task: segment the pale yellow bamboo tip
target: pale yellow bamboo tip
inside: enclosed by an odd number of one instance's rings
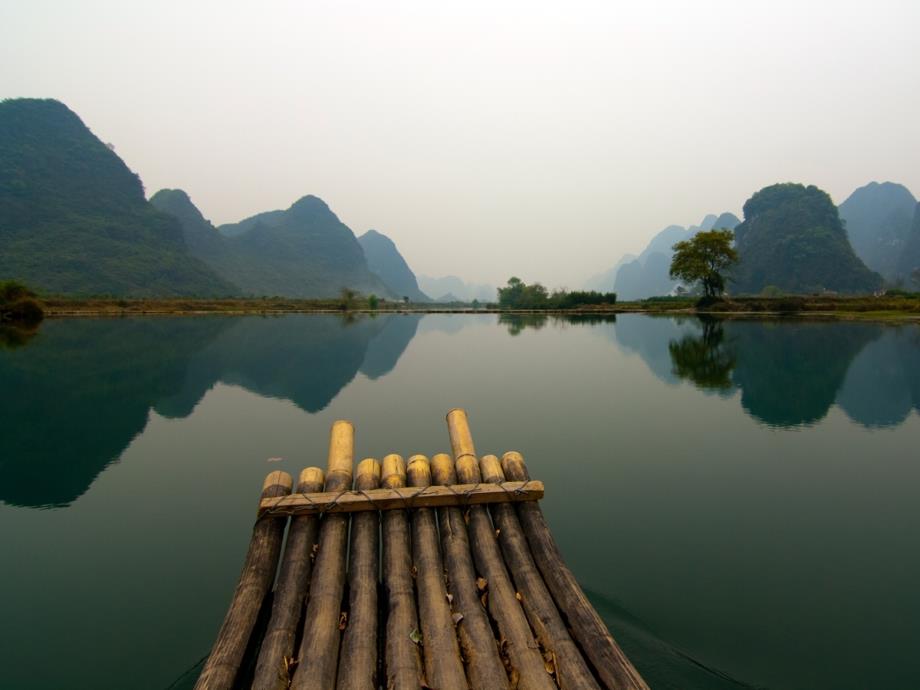
[[[356,476],[359,477],[370,477],[378,481],[381,477],[381,464],[374,458],[365,458],[358,464]]]
[[[481,478],[478,461],[473,455],[465,455],[458,458],[456,462],[456,473],[460,483],[464,483],[475,484],[480,482]]]
[[[453,458],[449,454],[443,453],[435,454],[431,459],[431,471],[434,483],[438,485],[448,485],[456,483],[456,475]]]
[[[423,455],[418,454],[410,457],[408,464],[407,471],[408,479],[410,486],[429,486],[431,483],[431,470],[429,461],[427,457]]]
[[[298,486],[301,491],[308,489],[311,491],[321,491],[325,480],[324,473],[319,467],[307,467],[302,470],[299,476]]]
[[[475,456],[476,452],[473,442],[466,412],[460,408],[456,408],[447,413],[447,421],[450,440],[454,456],[457,460],[466,455],[470,455]]]
[[[263,491],[274,486],[281,486],[289,493],[293,485],[293,479],[291,475],[284,471],[277,470],[272,472],[267,475],[263,483]]]
[[[522,455],[516,451],[509,451],[504,454],[502,458],[502,467],[506,478],[512,481],[526,481],[530,478]]]
[[[383,457],[382,472],[382,485],[387,488],[396,488],[405,486],[406,478],[406,467],[403,458],[397,454],[391,454]]]
[[[354,461],[354,426],[346,420],[336,420],[331,427],[327,469],[327,475],[334,473],[346,474],[351,477]]]
[[[355,480],[355,488],[359,490],[369,490],[379,487],[381,476],[381,464],[374,458],[364,458],[358,465]]]
[[[501,464],[497,456],[489,454],[484,456],[480,460],[480,468],[482,480],[487,483],[500,483],[504,481],[504,474],[502,470]]]

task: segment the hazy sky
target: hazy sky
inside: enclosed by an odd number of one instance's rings
[[[393,237],[416,272],[499,283],[511,275],[573,288],[626,253],[641,251],[650,235],[666,225],[697,223],[706,212],[739,211],[752,192],[775,181],[817,183],[839,203],[856,187],[874,179],[900,181],[920,195],[920,4],[919,0],[796,1],[474,2],[234,2],[95,0],[0,0],[0,97],[48,96],[63,100],[142,177],[149,195],[161,187],[182,187],[214,223],[233,221],[261,211],[286,207],[307,192],[321,196],[358,235],[372,226]]]

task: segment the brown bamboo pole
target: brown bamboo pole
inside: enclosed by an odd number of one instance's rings
[[[388,510],[383,513],[383,575],[388,607],[386,628],[385,659],[386,688],[397,690],[420,687],[424,681],[420,656],[417,644],[420,635],[411,569],[410,535],[408,519],[405,510]],[[392,453],[383,459],[382,483],[386,487],[395,489],[406,485],[406,470],[403,457]]]
[[[455,506],[439,508],[438,517],[448,590],[451,596],[455,617],[459,616],[457,632],[471,690],[509,690],[508,680],[487,614],[480,601],[466,527],[461,509]],[[431,467],[434,484],[446,486],[457,484],[456,474],[452,458],[446,454],[437,454],[431,458]]]
[[[271,587],[276,573],[286,519],[274,517],[263,517],[256,520],[240,577],[232,600],[210,654],[195,685],[195,690],[229,690],[235,681],[254,626],[264,599]],[[275,471],[266,476],[260,498],[278,497],[289,493],[294,482],[287,472]]]
[[[363,512],[352,516],[348,581],[349,585],[349,611],[341,648],[337,685],[337,690],[376,690],[377,652],[377,592],[379,565],[378,551],[379,543],[379,514],[375,512]],[[355,489],[365,491],[376,489],[381,482],[381,465],[376,459],[368,458],[358,464],[355,481]]]
[[[295,690],[332,690],[335,684],[340,638],[340,619],[345,581],[347,532],[349,519],[347,515],[325,515],[321,524],[318,550],[309,592],[303,637],[299,653],[299,661],[290,686]],[[343,491],[351,488],[354,451],[354,429],[350,422],[340,420],[332,424],[325,485],[325,491]]]
[[[519,594],[522,605],[529,621],[544,651],[544,658],[555,667],[556,683],[564,690],[584,689],[589,690],[601,690],[598,683],[568,632],[550,593],[536,565],[514,508],[510,503],[492,505],[491,511],[502,552]],[[480,469],[484,482],[496,484],[504,481],[504,474],[499,459],[493,455],[485,455],[480,460]]]
[[[438,542],[438,529],[434,512],[429,508],[415,508],[410,511],[412,530],[412,549],[418,597],[419,616],[423,638],[423,650],[425,673],[429,685],[440,690],[467,690],[468,686],[460,656],[456,633],[444,580],[444,573]],[[415,455],[409,459],[407,472],[409,485],[413,487],[427,487],[431,485],[431,473],[428,458],[422,455]]]
[[[578,584],[576,579],[565,563],[538,504],[519,504],[518,516],[533,555],[548,588],[565,619],[573,636],[605,685],[611,690],[648,690],[648,686],[617,644]],[[516,481],[525,481],[530,477],[522,456],[516,452],[508,452],[503,455],[502,465],[505,476]]]
[[[486,581],[488,610],[498,626],[510,666],[511,685],[526,690],[553,690],[556,686],[544,665],[543,659],[520,604],[500,552],[488,511],[483,506],[471,506],[468,513],[469,539],[477,570]],[[465,412],[457,409],[450,412],[447,417],[451,443],[455,458],[458,480],[463,483],[480,483],[481,475]]]
[[[252,690],[285,690],[289,684],[293,661],[296,631],[302,614],[313,565],[313,553],[317,538],[319,518],[311,514],[293,517],[289,528],[280,570],[275,590],[271,616],[260,650],[252,686]],[[297,489],[298,493],[306,494],[321,491],[324,483],[324,471],[315,467],[307,467],[300,473]]]

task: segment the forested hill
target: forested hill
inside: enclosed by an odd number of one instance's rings
[[[827,193],[814,186],[786,183],[767,187],[754,194],[744,205],[744,222],[735,228],[736,246],[740,256],[740,264],[733,272],[732,293],[760,293],[765,287],[772,286],[789,293],[808,293],[828,290],[843,293],[868,293],[882,286],[881,276],[869,270],[853,251],[835,205]]]
[[[258,296],[335,297],[345,288],[393,299],[399,297],[377,276],[370,271],[362,249],[351,230],[343,224],[322,200],[314,196],[306,196],[294,203],[289,209],[262,213],[235,224],[215,228],[201,213],[183,190],[161,190],[150,199],[152,204],[180,220],[185,233],[185,240],[191,252],[210,266],[223,278],[236,284],[244,294]]]
[[[389,288],[399,297],[408,297],[411,302],[427,302],[431,299],[420,290],[415,275],[391,239],[378,231],[371,229],[357,239],[364,251],[370,270],[380,277]]]
[[[20,279],[39,290],[52,293],[175,296],[186,295],[217,296],[238,294],[235,287],[188,253],[178,221],[152,207],[145,198],[142,184],[110,147],[101,142],[72,111],[56,100],[17,99],[0,102],[0,277]]]

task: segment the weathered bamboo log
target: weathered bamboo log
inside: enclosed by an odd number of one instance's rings
[[[376,690],[377,654],[377,617],[378,611],[377,592],[379,565],[378,552],[379,514],[375,512],[363,512],[352,516],[348,581],[349,585],[349,608],[340,656],[337,684],[337,690]],[[373,490],[379,486],[381,478],[381,465],[376,459],[366,458],[358,466],[355,479],[355,487],[359,490]]]
[[[289,526],[280,570],[276,584],[271,616],[261,647],[256,667],[252,690],[286,690],[289,684],[293,662],[296,631],[302,616],[313,565],[313,552],[318,530],[318,517],[310,515],[295,516]],[[315,467],[308,467],[301,472],[297,488],[298,493],[314,493],[322,490],[324,480],[323,470]]]
[[[514,502],[538,500],[544,496],[544,484],[536,479],[525,482],[506,482],[495,485],[468,485],[432,486],[428,488],[385,488],[367,491],[322,492],[298,494],[264,500],[259,504],[262,515],[312,515],[427,507],[432,508],[450,505],[461,506],[502,502]]]
[[[460,656],[456,633],[444,580],[443,566],[439,549],[436,517],[431,508],[416,508],[411,511],[412,547],[423,647],[424,666],[428,685],[439,690],[467,690],[468,686]],[[409,459],[407,472],[409,485],[413,487],[430,487],[431,475],[428,458],[422,455],[415,455]]]
[[[540,507],[534,502],[518,506],[518,516],[536,562],[555,601],[566,620],[573,636],[605,685],[611,690],[648,690],[648,686],[614,640],[566,565],[545,520]],[[504,453],[502,464],[505,477],[519,481],[526,481],[529,476],[522,456],[515,452]]]
[[[562,690],[586,689],[600,690],[600,686],[582,656],[580,651],[570,636],[533,558],[527,541],[514,508],[510,503],[491,505],[491,513],[505,562],[512,576],[528,619],[544,651],[544,658],[555,667],[556,682]],[[499,459],[493,455],[486,455],[479,460],[483,482],[500,483],[505,479]]]
[[[195,690],[229,690],[235,682],[250,637],[264,599],[271,588],[276,572],[286,518],[264,517],[256,520],[240,577],[231,603],[210,654],[195,685]],[[284,472],[277,471],[269,474],[263,485],[262,498],[276,497],[289,493],[293,483],[292,477]]]
[[[487,614],[481,603],[476,583],[476,577],[471,557],[466,525],[460,507],[451,506],[438,509],[438,517],[448,590],[452,598],[452,605],[457,621],[457,632],[471,690],[506,690],[510,687]],[[434,483],[440,485],[456,484],[456,474],[452,458],[446,454],[438,454],[431,458],[431,469]]]
[[[290,686],[295,690],[332,690],[335,684],[340,638],[340,619],[345,578],[348,515],[326,515],[321,522],[319,544],[305,617],[304,632],[299,654],[299,661]],[[326,491],[342,491],[351,487],[354,450],[354,429],[350,422],[339,420],[332,425],[325,486]]]
[[[383,513],[383,564],[384,586],[388,602],[386,627],[385,660],[386,688],[396,690],[421,687],[423,679],[418,643],[420,635],[411,570],[412,566],[408,517],[404,510],[391,510]],[[406,474],[405,463],[400,455],[390,454],[383,459],[382,484],[389,489],[405,486]]]
[[[486,581],[489,612],[497,624],[505,645],[504,650],[510,665],[511,685],[526,690],[553,690],[556,686],[544,665],[544,661],[519,602],[502,558],[490,518],[483,506],[471,506],[468,513],[470,546],[479,572]],[[464,410],[454,409],[447,416],[451,444],[456,462],[457,476],[462,483],[478,483],[481,479],[479,466]]]

